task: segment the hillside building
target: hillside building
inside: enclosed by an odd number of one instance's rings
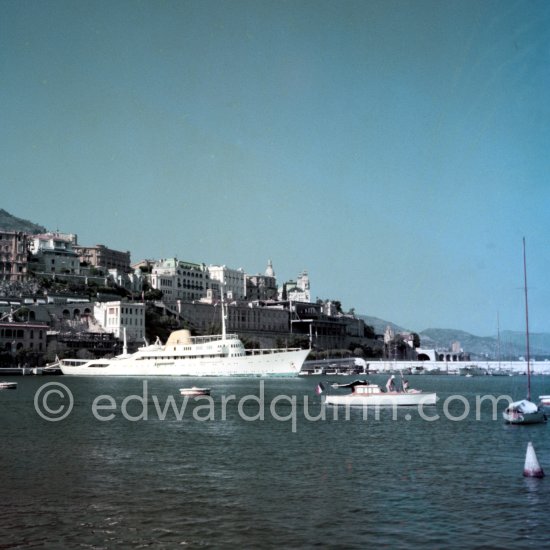
[[[27,274],[29,237],[25,233],[12,231],[0,231],[0,280],[15,282],[20,282],[25,280]]]
[[[80,261],[78,255],[73,248],[77,241],[77,236],[74,234],[65,234],[57,232],[29,236],[30,240],[29,249],[32,255],[31,261],[34,270],[52,274],[58,273],[63,274],[74,274],[78,275],[80,272]]]
[[[212,280],[218,282],[223,291],[225,296],[229,301],[234,300],[244,300],[246,296],[246,277],[243,268],[235,269],[229,268],[225,265],[221,266],[216,266],[212,265],[208,267],[208,271]]]
[[[238,333],[242,337],[260,342],[266,347],[274,347],[277,339],[287,337],[289,333],[289,313],[288,309],[262,307],[258,305],[233,302],[227,306],[226,331]],[[178,302],[177,307],[177,314],[191,330],[198,334],[213,334],[221,332],[221,309],[219,303],[194,302]]]
[[[111,249],[101,244],[87,247],[75,244],[73,247],[74,251],[79,255],[79,261],[97,269],[106,271],[113,269],[123,273],[127,273],[131,272],[130,263],[130,251],[123,252]]]
[[[269,259],[265,274],[251,275],[246,275],[246,299],[249,301],[258,301],[277,300],[278,296],[278,292],[275,275],[271,261]]]
[[[151,268],[150,283],[152,288],[162,291],[163,295],[163,299],[170,307],[174,307],[178,300],[189,301],[199,300],[207,296],[207,291],[213,289],[213,282],[209,273],[205,265],[182,261],[175,258],[157,260]]]
[[[111,302],[97,302],[94,306],[94,318],[105,331],[113,334],[117,339],[124,339],[124,331],[126,331],[126,338],[130,341],[139,341],[144,339],[145,335],[145,304],[136,302],[109,301]]]
[[[279,299],[285,301],[285,300],[308,303],[311,302],[310,284],[309,277],[306,271],[303,271],[298,277],[296,281],[286,281],[279,290]]]
[[[18,351],[22,349],[39,352],[45,351],[46,343],[46,334],[48,327],[46,324],[9,322],[0,322],[0,349],[14,354]]]

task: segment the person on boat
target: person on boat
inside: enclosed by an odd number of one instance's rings
[[[391,375],[386,384],[386,390],[389,392],[394,392],[395,390],[395,385],[394,381],[395,377],[394,375]]]
[[[402,384],[403,388],[403,392],[407,393],[406,392],[408,391],[409,383],[407,379],[404,379]]]

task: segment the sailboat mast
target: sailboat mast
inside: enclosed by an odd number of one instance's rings
[[[526,326],[526,345],[527,367],[528,387],[527,399],[530,400],[531,396],[530,369],[530,353],[529,330],[528,300],[527,280],[526,257],[526,252],[525,237],[523,237],[523,253],[524,275],[524,284],[525,304]]]
[[[497,310],[497,352],[498,368],[500,372],[501,364],[501,352],[500,331],[499,312]]]

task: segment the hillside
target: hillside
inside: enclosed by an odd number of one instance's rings
[[[525,355],[526,351],[526,340],[524,332],[502,331],[500,339],[502,354],[506,354],[509,347],[512,347],[519,350],[519,355]],[[544,333],[530,333],[529,339],[530,341],[530,351],[533,356],[538,356],[543,355],[548,356],[550,353],[550,334]]]
[[[521,332],[503,331],[500,337],[500,345],[496,337],[479,337],[464,331],[452,329],[426,329],[419,333],[422,348],[450,349],[452,343],[458,341],[462,349],[474,358],[483,358],[496,359],[499,355],[503,359],[517,358],[525,355],[525,334]],[[32,234],[44,233],[48,230],[44,227],[24,219],[15,216],[0,208],[0,230],[11,231],[20,231]],[[542,333],[532,333],[530,337],[530,348],[532,357],[540,359],[550,358],[550,334]],[[357,315],[368,325],[373,327],[376,334],[384,334],[385,330],[388,325],[397,333],[411,331],[390,321],[367,315]]]
[[[19,231],[34,234],[42,233],[46,232],[46,228],[28,221],[14,216],[2,209],[0,209],[0,229],[7,231]]]
[[[427,329],[418,333],[420,337],[422,347],[430,349],[450,349],[452,343],[458,341],[462,349],[474,358],[481,358],[498,359],[499,353],[501,359],[510,359],[525,356],[525,336],[524,332],[502,331],[500,338],[500,346],[497,337],[479,337],[464,331],[453,329]],[[550,358],[550,334],[542,333],[530,334],[530,349],[533,359],[541,359]],[[410,331],[393,323],[376,317],[364,315],[358,315],[368,325],[373,326],[377,334],[383,334],[388,324],[396,332]]]
[[[409,330],[395,324],[395,323],[381,319],[376,317],[364,315],[357,315],[357,317],[361,319],[368,325],[373,327],[376,334],[384,334],[385,330],[388,325],[396,332],[403,332]]]
[[[464,331],[451,329],[427,329],[419,333],[421,340],[422,346],[426,348],[445,349],[450,349],[453,342],[459,342],[462,349],[473,356],[485,358],[496,358],[498,353],[498,348],[497,339],[492,337],[482,337],[476,336]]]
[[[514,359],[526,355],[525,332],[503,331],[500,337],[500,344],[497,337],[478,337],[463,331],[444,329],[428,329],[420,333],[422,345],[429,348],[438,347],[448,348],[453,341],[458,341],[463,349],[474,357],[487,357],[491,359]],[[530,352],[533,359],[544,359],[550,357],[550,334],[530,334]]]

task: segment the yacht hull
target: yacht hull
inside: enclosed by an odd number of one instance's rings
[[[509,413],[505,411],[503,414],[503,417],[507,424],[534,424],[543,423],[547,421],[547,417],[543,411],[539,411],[532,413],[519,413],[513,412]]]
[[[60,367],[64,375],[85,376],[191,376],[195,377],[212,376],[297,376],[310,350],[296,350],[267,353],[258,353],[254,355],[235,357],[197,358],[174,358],[164,357],[160,359],[127,357],[108,360],[92,360],[79,365],[66,365],[61,361]]]
[[[436,405],[437,396],[436,393],[425,393],[421,392],[413,393],[389,392],[391,393],[381,393],[378,395],[327,395],[325,403],[333,405],[358,406],[387,406],[391,407],[400,406]]]

